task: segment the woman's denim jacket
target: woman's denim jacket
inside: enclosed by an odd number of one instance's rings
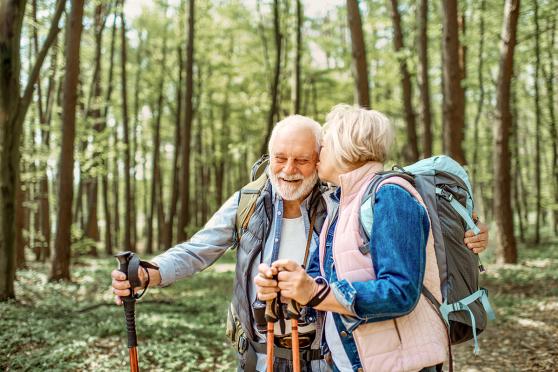
[[[344,316],[337,313],[332,313],[345,350],[355,370],[361,367],[355,342],[351,332],[362,323],[376,322],[394,318],[407,314],[416,306],[420,296],[425,267],[426,246],[429,230],[429,220],[425,209],[404,189],[395,185],[385,185],[376,194],[374,210],[374,222],[371,233],[370,249],[376,280],[349,283],[346,279],[338,280],[333,259],[332,243],[338,216],[331,216],[330,225],[323,227],[328,229],[327,234],[323,269],[325,278],[329,282],[336,300],[356,316]],[[320,276],[319,249],[313,253],[307,272],[313,277]],[[337,189],[330,197],[338,205],[341,189]]]

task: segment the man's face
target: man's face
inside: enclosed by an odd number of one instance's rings
[[[318,157],[316,150],[316,146],[315,137],[311,130],[307,128],[288,127],[281,130],[276,134],[272,148],[272,153],[270,157],[270,180],[283,199],[288,200],[299,200],[305,198],[311,191],[318,179],[316,168]]]

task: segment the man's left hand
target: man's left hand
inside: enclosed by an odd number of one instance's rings
[[[477,254],[482,252],[487,249],[489,236],[488,230],[488,226],[482,222],[478,222],[477,225],[481,232],[477,235],[471,230],[466,231],[465,236],[464,242],[470,250]],[[473,212],[473,219],[478,219],[476,212]]]

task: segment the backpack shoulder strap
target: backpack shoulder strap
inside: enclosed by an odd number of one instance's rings
[[[239,198],[239,202],[236,215],[235,228],[237,243],[246,229],[251,218],[254,212],[257,200],[268,180],[267,172],[264,171],[258,178],[241,188]]]
[[[370,236],[370,231],[372,231],[373,219],[373,212],[375,201],[375,195],[380,184],[391,177],[400,177],[414,185],[414,179],[412,175],[406,172],[402,172],[397,170],[378,172],[369,184],[362,198],[359,217],[360,221],[360,229],[364,244],[360,249],[363,254],[368,253],[369,249]]]

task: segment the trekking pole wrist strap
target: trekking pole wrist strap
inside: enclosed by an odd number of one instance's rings
[[[310,300],[306,305],[308,307],[314,307],[318,305],[325,300],[331,289],[326,279],[320,276],[319,276],[314,279],[317,284],[320,285],[324,285],[324,286],[320,288],[316,294]]]

